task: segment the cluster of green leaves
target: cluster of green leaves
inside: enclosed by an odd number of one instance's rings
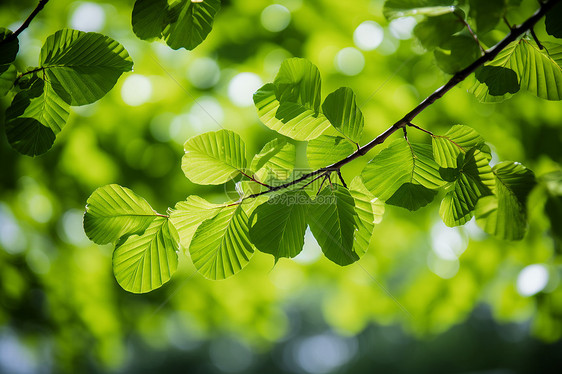
[[[424,48],[432,50],[437,64],[445,73],[453,74],[465,68],[482,54],[482,40],[487,39],[487,34],[499,27],[500,22],[510,8],[520,4],[521,0],[470,0],[466,2],[454,0],[390,0],[385,3],[383,11],[387,19],[416,15],[420,15],[425,18],[414,27],[414,34]],[[551,42],[537,42],[526,36],[513,42],[500,52],[496,58],[478,69],[469,90],[482,102],[500,102],[522,90],[526,90],[546,100],[562,100],[562,44]],[[556,38],[562,38],[561,24],[562,14],[562,4],[558,2],[545,18],[546,33]],[[474,24],[472,28],[468,29],[468,24]]]
[[[57,135],[66,124],[71,106],[78,106],[92,103],[103,97],[114,85],[123,72],[131,71],[133,63],[125,48],[113,39],[101,34],[67,29],[62,29],[47,38],[41,49],[38,67],[30,67],[19,73],[13,63],[19,49],[18,38],[6,43],[0,43],[0,96],[12,91],[16,92],[11,105],[6,111],[6,133],[9,143],[20,153],[32,156],[39,155],[49,150],[53,144]],[[11,32],[5,29],[0,29],[0,37],[3,41]]]
[[[176,0],[172,1],[164,0],[136,0],[132,14],[132,26],[135,33],[140,39],[147,40],[161,39],[174,49],[184,48],[191,51],[204,40],[212,29],[213,20],[221,5],[220,0]]]

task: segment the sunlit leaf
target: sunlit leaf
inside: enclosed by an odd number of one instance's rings
[[[374,225],[381,222],[385,209],[384,204],[371,193],[363,184],[360,177],[356,176],[349,185],[349,191],[354,199],[355,205],[357,230],[355,234],[353,251],[360,257],[367,251],[373,234]]]
[[[196,230],[201,223],[206,220],[212,218],[217,215],[224,206],[219,204],[213,204],[198,196],[193,195],[188,197],[185,201],[178,202],[170,213],[170,220],[178,232],[180,243],[184,249],[190,248],[189,247],[193,236]]]
[[[218,215],[203,222],[197,229],[189,247],[191,258],[196,269],[205,277],[211,279],[224,279],[233,275],[238,272],[247,265],[254,252],[249,236],[248,217],[240,206],[225,207]]]
[[[505,240],[519,240],[523,238],[527,227],[527,211],[526,206],[527,198],[530,192],[535,185],[534,173],[519,163],[513,162],[503,162],[494,166],[492,170],[495,176],[495,184],[496,190],[495,195],[482,197],[478,202],[476,208],[476,221],[480,227],[490,234]]]
[[[455,11],[454,0],[388,0],[384,3],[383,12],[384,16],[388,19],[398,18],[399,17],[419,15],[433,16],[437,16],[453,12]]]
[[[292,258],[299,254],[302,250],[304,242],[304,236],[307,225],[306,220],[307,212],[311,202],[307,194],[303,191],[291,191],[273,197],[273,198],[257,207],[250,218],[250,237],[252,242],[258,250],[273,255],[276,262],[282,257]]]
[[[341,137],[323,135],[310,141],[307,146],[307,158],[309,166],[313,168],[319,168],[327,166],[339,161],[350,155],[358,148],[348,140]]]
[[[321,248],[324,254],[328,259],[341,266],[348,265],[360,259],[359,255],[354,249],[354,238],[358,222],[355,217],[357,216],[354,199],[347,189],[338,185],[334,185],[335,189],[327,185],[318,195],[310,207],[307,220],[313,234]]]
[[[445,224],[450,227],[462,225],[469,221],[474,214],[474,210],[479,199],[483,196],[491,195],[495,189],[495,182],[494,175],[489,165],[489,160],[485,154],[476,148],[473,148],[465,154],[458,155],[461,161],[458,168],[458,175],[452,186],[452,190],[448,192],[442,201],[439,212],[442,219]]]
[[[473,129],[467,126],[459,125],[455,125],[447,131],[446,135],[440,136],[437,135],[432,137],[432,145],[435,162],[440,166],[444,168],[457,168],[458,155],[463,154],[475,147],[481,151],[488,160],[491,159],[491,150],[485,143],[484,139]]]
[[[9,143],[19,152],[31,156],[42,154],[51,148],[56,136],[66,123],[69,113],[69,104],[58,95],[54,83],[37,79],[29,89],[21,91],[15,96],[10,107],[6,110],[6,132]]]
[[[70,105],[84,105],[97,101],[107,93],[115,84],[123,72],[131,71],[133,63],[127,52],[122,45],[107,36],[92,32],[85,32],[68,29],[63,29],[48,37],[41,50],[40,59],[40,64],[44,71],[46,79],[51,82],[61,97],[67,92],[70,96]]]
[[[454,34],[463,29],[464,25],[459,19],[458,16],[452,13],[449,13],[425,19],[416,25],[414,29],[414,34],[419,40],[424,48],[430,50],[441,45],[449,39]]]
[[[241,170],[245,169],[247,164],[246,157],[246,147],[239,135],[229,130],[220,130],[215,132],[209,132],[192,137],[185,142],[184,147],[185,153],[182,159],[182,169],[187,178],[194,183],[203,184],[221,184],[230,180],[239,174]]]
[[[487,32],[494,28],[505,13],[506,4],[506,0],[469,0],[470,9],[469,16],[475,20],[476,26],[476,30],[479,34]]]
[[[285,179],[289,176],[293,169],[295,164],[296,154],[296,150],[294,145],[280,138],[276,138],[266,144],[258,154],[256,154],[252,160],[250,168],[253,172],[257,172],[265,168],[269,170],[276,178]]]
[[[178,256],[176,252],[178,248],[177,234],[167,218],[157,217],[150,224],[142,234],[129,236],[117,244],[113,256],[113,270],[116,279],[124,290],[135,293],[145,293],[161,287],[164,283],[168,282],[177,268],[178,262]]]
[[[509,44],[494,60],[476,72],[477,83],[469,90],[482,102],[494,102],[501,101],[518,91],[517,85],[544,99],[551,100],[562,100],[562,45],[548,42],[543,43],[545,48],[541,50],[536,45],[524,39]],[[518,77],[518,85],[514,84]]]
[[[83,222],[85,232],[89,239],[98,244],[105,244],[117,241],[121,237],[128,234],[139,234],[143,232],[157,216],[155,211],[151,207],[144,199],[129,189],[116,184],[112,184],[96,189],[88,199]]]
[[[297,140],[310,140],[319,136],[331,127],[330,123],[320,111],[321,97],[321,78],[317,67],[305,59],[293,58],[284,61],[273,83],[266,84],[254,94],[254,102],[261,120],[268,127],[282,134]]]
[[[433,200],[435,193],[432,189],[437,189],[445,184],[440,175],[438,166],[433,159],[430,146],[420,144],[409,144],[405,139],[397,139],[372,159],[363,170],[362,177],[365,186],[373,195],[390,204],[400,206],[411,210],[415,210],[426,205]]]
[[[214,18],[221,5],[220,0],[208,0],[202,1],[183,0],[173,3],[169,6],[167,16],[165,20],[166,24],[162,32],[163,38],[170,47],[174,49],[184,48],[189,50],[193,49],[203,41],[211,31]]]
[[[333,126],[345,137],[355,143],[359,143],[363,131],[364,123],[363,115],[356,102],[355,94],[351,88],[345,87],[341,87],[327,96],[322,106],[323,113]]]
[[[549,100],[562,100],[562,45],[548,42],[543,43],[544,49],[540,49],[535,45],[523,39],[522,39],[514,55],[518,68],[516,71],[520,78],[520,87],[529,91],[541,98]]]

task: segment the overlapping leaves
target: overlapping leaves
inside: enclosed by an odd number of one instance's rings
[[[173,49],[185,48],[191,50],[198,46],[210,33],[215,16],[221,5],[220,0],[207,0],[203,1],[181,0],[172,1],[164,0],[137,0],[133,8],[132,21],[133,30],[138,37],[143,40],[162,39]]]
[[[21,153],[32,156],[40,155],[50,149],[57,135],[66,123],[71,105],[85,105],[96,101],[105,95],[114,85],[122,73],[131,70],[133,64],[127,52],[121,44],[106,36],[97,33],[63,29],[48,37],[41,50],[39,62],[39,67],[30,69],[17,80],[17,85],[21,90],[14,98],[6,113],[6,131],[8,140],[12,147]],[[11,89],[16,81],[16,72],[13,65],[2,65],[1,63],[13,61],[17,52],[17,40],[2,46],[2,59],[0,65],[0,93],[4,94]]]

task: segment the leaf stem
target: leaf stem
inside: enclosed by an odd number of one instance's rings
[[[342,176],[341,171],[339,168],[336,172],[339,178],[342,183],[342,185],[346,188],[348,188],[346,183]]]
[[[37,6],[19,28],[14,32],[6,37],[4,40],[0,41],[0,45],[3,44],[8,43],[14,40],[28,27],[31,22],[40,11],[42,10],[49,0],[40,0]]]
[[[544,46],[542,45],[534,31],[534,29],[532,26],[530,29],[530,32],[532,36],[540,50],[544,49]]]
[[[414,124],[410,122],[410,123],[407,124],[407,126],[413,127],[428,134],[433,137],[435,137],[435,136],[432,132]]]
[[[537,11],[519,26],[510,27],[510,33],[490,49],[486,50],[484,54],[467,67],[453,75],[446,83],[435,91],[400,119],[375,138],[350,155],[339,161],[333,164],[308,173],[294,180],[281,185],[272,187],[265,191],[247,196],[243,199],[254,198],[275,191],[287,188],[315,176],[328,172],[337,171],[343,166],[358,158],[363,156],[376,146],[385,142],[385,140],[398,130],[407,126],[412,126],[429,133],[428,131],[412,124],[413,119],[465,79],[476,70],[487,62],[491,61],[505,48],[523,34],[528,31],[556,4],[562,0],[552,0],[543,3]]]
[[[240,170],[240,173],[245,176],[252,181],[261,185],[268,188],[272,188],[273,187],[269,185],[261,182],[254,178],[256,177],[252,176],[251,176]]]
[[[479,47],[482,53],[483,54],[487,53],[481,44],[476,34],[473,30],[469,23],[459,14],[455,12],[454,13],[464,25],[467,29]]]

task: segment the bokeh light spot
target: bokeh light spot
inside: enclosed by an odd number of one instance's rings
[[[150,100],[152,93],[152,84],[149,78],[142,75],[137,74],[133,74],[126,78],[121,89],[121,95],[123,100],[127,105],[132,106],[138,106],[143,104]]]
[[[284,5],[274,4],[267,7],[262,11],[261,16],[261,23],[263,27],[269,31],[274,32],[279,32],[285,29],[289,24],[291,20],[291,13]]]
[[[253,94],[261,87],[263,83],[260,77],[253,73],[245,72],[236,75],[231,80],[228,87],[228,96],[233,104],[239,107],[247,107],[253,105]]]
[[[208,89],[216,85],[220,78],[220,69],[216,61],[207,57],[203,57],[205,58],[200,58],[191,63],[187,71],[187,77],[193,86],[199,89]]]
[[[353,39],[356,46],[362,50],[367,51],[373,50],[379,46],[382,42],[384,37],[384,31],[382,27],[377,23],[373,21],[365,21],[358,26],[355,30],[353,35]]]
[[[359,74],[363,69],[365,65],[365,60],[363,55],[360,51],[352,47],[348,47],[343,49],[338,52],[335,58],[335,63],[336,69],[340,72],[345,75],[352,76]]]
[[[389,29],[394,37],[400,40],[406,40],[411,38],[413,30],[417,23],[415,17],[401,17],[403,18],[398,18],[391,21],[389,25]]]
[[[72,14],[70,24],[73,29],[90,32],[100,31],[105,24],[105,11],[99,4],[88,2],[82,2]]]
[[[517,290],[520,295],[525,296],[531,296],[543,290],[546,286],[548,284],[549,276],[548,270],[543,265],[539,264],[535,264],[525,267],[519,274],[517,280]]]

